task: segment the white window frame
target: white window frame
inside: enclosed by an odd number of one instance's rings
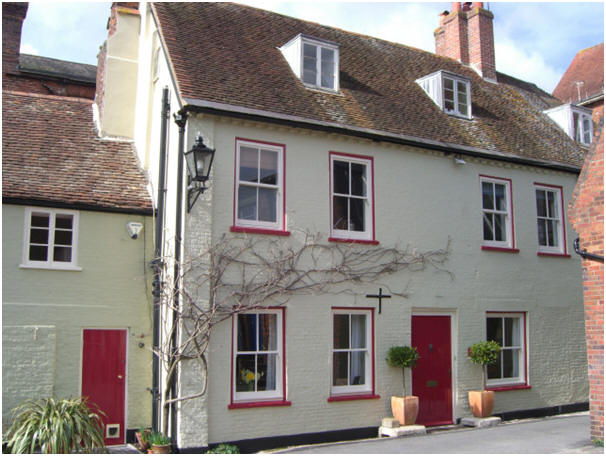
[[[235,182],[234,209],[234,224],[238,227],[279,231],[284,231],[284,161],[285,147],[281,145],[250,140],[236,139],[236,146]],[[277,152],[278,162],[278,171],[277,182],[275,185],[271,184],[240,182],[240,151],[242,146],[252,147],[261,150],[267,150]],[[276,222],[242,219],[238,218],[239,214],[239,189],[241,185],[251,187],[273,189],[277,190],[276,203]],[[258,217],[258,204],[257,206],[257,219]]]
[[[374,187],[373,176],[374,178],[373,161],[369,156],[369,158],[331,152],[330,157],[330,229],[331,237],[336,238],[349,240],[374,241],[374,198],[373,193]],[[364,219],[365,231],[343,230],[334,228],[334,196],[359,199],[364,200]],[[351,168],[351,163],[364,165],[366,168],[365,182],[366,186],[366,196],[362,197],[351,194],[351,172],[349,181],[350,190],[349,194],[345,194],[335,193],[334,188],[335,181],[334,170],[334,161],[348,162]]]
[[[331,396],[367,393],[373,393],[373,376],[374,362],[373,358],[374,350],[374,345],[372,325],[374,324],[372,316],[372,310],[368,309],[340,308],[333,308],[331,314],[331,332],[330,361],[331,370],[330,379],[330,388]],[[349,332],[350,338],[349,349],[334,349],[334,319],[335,315],[366,315],[366,347],[363,349],[351,349],[351,318],[349,319],[350,323],[350,328]],[[339,352],[351,352],[353,351],[365,351],[365,383],[358,385],[344,385],[334,386],[334,353]],[[348,377],[349,375],[349,367],[348,369]]]
[[[466,79],[454,76],[454,75],[442,73],[442,96],[443,110],[448,114],[466,118],[471,118],[471,104],[470,81]],[[445,94],[446,90],[445,80],[452,80],[453,82],[454,110],[450,110],[446,108],[446,98]],[[466,88],[466,98],[465,103],[467,107],[466,113],[459,110],[459,104],[460,92],[458,89],[458,83],[464,84]]]
[[[338,80],[339,64],[339,49],[337,45],[332,44],[307,37],[301,37],[301,44],[300,67],[301,69],[300,78],[304,85],[306,86],[335,92],[339,90]],[[315,84],[304,81],[304,49],[305,45],[314,46],[316,50],[316,80]],[[322,48],[334,51],[333,72],[333,87],[327,87],[322,85],[322,65],[321,52]]]
[[[503,377],[503,371],[501,371],[501,377],[496,379],[488,379],[488,375],[486,376],[487,380],[487,387],[493,387],[514,385],[527,384],[526,368],[527,370],[526,361],[527,357],[526,353],[527,349],[526,324],[526,314],[523,312],[506,312],[504,313],[490,312],[486,314],[486,322],[485,327],[487,327],[487,322],[488,318],[501,318],[503,327],[503,339],[505,336],[505,329],[504,327],[506,318],[519,319],[518,327],[520,332],[519,336],[520,346],[507,346],[503,347],[499,354],[501,362],[501,367],[503,370],[503,352],[509,350],[519,350],[518,355],[519,375],[516,377]],[[486,331],[486,340],[488,340],[488,334]]]
[[[571,115],[572,119],[572,136],[574,140],[582,144],[586,145],[590,145],[592,141],[593,128],[593,124],[592,119],[590,114],[583,112],[579,110],[572,109]],[[575,113],[577,116],[577,121],[575,126]],[[587,128],[585,128],[585,122],[587,122]]]
[[[510,249],[514,249],[513,237],[514,239],[513,226],[513,217],[512,196],[511,181],[509,180],[486,176],[480,176],[480,205],[482,214],[481,223],[482,246]],[[505,215],[505,230],[507,238],[505,241],[489,240],[484,239],[484,221],[485,213],[498,214]],[[483,183],[489,183],[493,184],[493,190],[495,184],[501,185],[505,185],[506,210],[488,209],[484,209],[483,192]],[[493,203],[494,201],[494,191],[493,193]]]
[[[283,322],[283,309],[264,309],[247,312],[243,312],[234,316],[233,346],[232,377],[232,395],[234,402],[250,402],[274,400],[284,400],[283,392],[284,388],[283,381],[284,377],[283,372],[284,365]],[[269,391],[238,392],[236,386],[239,373],[237,370],[237,356],[240,354],[246,355],[269,354],[276,354],[276,389]],[[276,350],[258,351],[238,351],[238,315],[249,315],[251,314],[256,315],[269,314],[276,315],[276,322],[277,330],[276,335],[277,339],[276,343],[277,345]],[[257,316],[257,326],[259,320]],[[257,327],[257,336],[258,334],[258,325]]]
[[[537,217],[537,239],[538,251],[543,253],[564,254],[565,252],[565,234],[563,222],[563,214],[562,191],[561,187],[542,185],[544,184],[535,184],[534,187],[536,215]],[[542,219],[553,222],[556,226],[555,230],[558,237],[558,245],[553,246],[541,245],[538,230],[538,223],[540,219]],[[542,191],[553,194],[557,213],[557,216],[550,216],[550,213],[545,216],[539,216],[537,204],[537,191]]]
[[[53,269],[58,270],[82,270],[78,265],[78,244],[79,222],[79,212],[73,210],[36,207],[25,207],[24,235],[23,250],[21,268]],[[32,214],[48,215],[49,219],[48,236],[47,251],[47,261],[42,261],[30,260],[29,256]],[[72,226],[71,261],[67,262],[53,260],[53,253],[55,245],[55,226],[57,215],[67,215],[72,216]]]

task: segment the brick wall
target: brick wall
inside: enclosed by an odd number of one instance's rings
[[[570,204],[569,215],[570,220],[579,235],[581,248],[598,255],[604,255],[603,241],[604,237],[603,223],[604,219],[604,195],[603,191],[604,169],[603,105],[594,110],[594,119],[598,119],[595,131],[594,142],[587,156]],[[584,286],[585,322],[590,393],[591,438],[604,440],[604,354],[603,350],[604,338],[604,264],[596,261],[584,259],[582,263]]]

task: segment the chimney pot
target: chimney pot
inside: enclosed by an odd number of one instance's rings
[[[461,10],[461,3],[459,2],[452,2],[451,5],[452,12]]]
[[[464,2],[462,9],[464,11],[470,11],[471,7],[471,2]]]
[[[483,2],[473,2],[472,8],[473,6],[474,10],[476,8],[483,8],[481,9],[485,8],[483,6]]]

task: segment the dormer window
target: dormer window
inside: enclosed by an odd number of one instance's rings
[[[416,81],[439,107],[448,114],[460,117],[471,118],[471,100],[470,79],[456,74],[440,70]]]
[[[566,104],[544,111],[544,112],[564,130],[569,137],[582,144],[587,145],[591,144],[593,131],[592,116],[592,112],[590,109],[570,104]]]
[[[296,76],[308,87],[332,91],[338,91],[339,58],[338,46],[336,43],[300,34],[293,39],[280,48],[280,49]]]

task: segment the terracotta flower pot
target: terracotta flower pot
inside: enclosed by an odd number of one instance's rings
[[[150,444],[149,441],[143,441],[142,437],[140,432],[136,432],[135,434],[141,451],[145,452],[150,448]],[[147,438],[149,438],[149,433],[147,433]]]
[[[473,416],[480,418],[487,417],[491,415],[494,407],[494,391],[468,391],[468,397],[469,403]]]
[[[153,444],[151,448],[152,453],[157,454],[167,454],[171,452],[171,444],[161,445],[157,445]]]
[[[404,396],[406,397],[391,396],[391,402],[392,412],[396,420],[402,425],[411,425],[415,424],[418,415],[419,407],[419,401],[417,396]]]

